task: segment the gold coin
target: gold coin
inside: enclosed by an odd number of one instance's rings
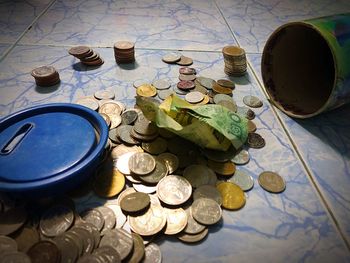
[[[120,193],[123,189],[125,185],[125,178],[123,174],[116,169],[115,168],[113,169],[103,169],[99,171],[98,172],[93,183],[93,188],[95,193],[100,196],[105,198],[109,198],[115,196]]]
[[[212,160],[208,160],[208,167],[212,169],[217,173],[221,175],[228,176],[230,176],[234,174],[236,170],[236,167],[234,163],[230,161],[222,162],[217,162]]]
[[[156,89],[153,85],[148,84],[144,84],[140,86],[136,89],[137,96],[138,95],[144,97],[152,97],[156,95],[157,94],[157,90]]]
[[[221,94],[232,95],[232,89],[225,87],[218,85],[220,84],[214,83],[213,86],[213,91],[217,92],[215,93]]]
[[[233,183],[227,182],[221,182],[223,183],[219,183],[216,187],[221,194],[222,196],[222,207],[231,210],[237,210],[241,208],[245,205],[246,199],[243,190],[237,185]]]
[[[209,96],[208,95],[204,95],[204,97],[202,101],[198,103],[194,104],[195,105],[204,105],[209,103]]]

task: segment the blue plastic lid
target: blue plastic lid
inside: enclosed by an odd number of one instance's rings
[[[79,105],[62,103],[60,104],[51,104],[39,106],[24,110],[14,114],[0,121],[0,190],[17,190],[41,186],[52,183],[70,176],[78,175],[80,169],[92,162],[96,162],[98,156],[102,153],[108,137],[108,128],[105,122],[99,114],[85,107]]]

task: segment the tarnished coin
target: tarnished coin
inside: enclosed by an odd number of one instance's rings
[[[113,247],[109,245],[105,245],[96,249],[93,253],[93,255],[95,255],[99,257],[102,261],[101,263],[103,262],[114,263],[121,263],[121,258],[116,248],[113,248]]]
[[[74,226],[70,231],[65,233],[66,234],[75,234],[80,240],[81,243],[82,241],[83,250],[83,254],[90,253],[92,252],[95,247],[95,241],[94,237],[87,229],[79,227]]]
[[[129,223],[132,230],[142,236],[150,236],[155,234],[159,232],[163,229],[166,224],[166,216],[162,207],[158,205],[151,204],[147,211],[143,214],[138,216],[133,216],[129,215],[128,218]]]
[[[243,149],[239,151],[231,160],[231,161],[237,165],[243,165],[249,162],[250,158],[250,156],[248,152],[249,151],[247,151]]]
[[[188,81],[182,80],[177,83],[177,87],[178,89],[188,91],[186,90],[194,89],[195,87],[195,83],[192,81]],[[176,93],[179,93],[176,91],[175,89]]]
[[[147,120],[148,121],[136,121],[134,127],[133,126],[134,131],[135,131],[140,134],[145,135],[152,135],[157,134],[158,130],[158,128],[154,123]]]
[[[196,75],[192,74],[194,75],[184,74],[180,74],[179,76],[179,80],[184,81],[194,81],[196,79]]]
[[[150,198],[147,194],[139,192],[135,192],[125,196],[120,202],[120,206],[122,210],[129,213],[133,213],[141,211],[148,207],[150,204]]]
[[[79,255],[79,250],[78,246],[72,237],[68,235],[64,234],[54,238],[53,241],[61,252],[61,261],[59,262],[66,262],[71,263],[76,262],[80,254]]]
[[[162,256],[161,251],[158,245],[154,244],[155,243],[151,243],[147,245],[145,249],[145,255],[143,261],[143,263],[161,263],[162,261]]]
[[[246,107],[237,107],[237,113],[243,116],[249,120],[253,120],[255,117],[255,112],[250,109]]]
[[[202,185],[205,185],[209,183],[209,181],[210,177],[214,176],[216,177],[215,173],[211,169],[204,165],[199,165],[195,164],[187,167],[185,169],[183,173],[184,178],[186,178],[190,183],[192,187],[196,188]]]
[[[191,185],[188,181],[188,180],[183,177],[175,175],[170,175],[165,177],[158,183],[157,188],[157,194],[159,199],[165,203],[171,205],[179,205],[185,203],[190,197],[192,193],[192,189]]]
[[[237,185],[244,191],[248,191],[253,188],[254,184],[254,181],[252,177],[245,172],[241,170],[236,170],[235,175],[230,178],[226,181],[231,182]]]
[[[274,172],[269,171],[265,171],[260,174],[258,178],[258,181],[261,187],[267,191],[274,193],[280,193],[284,191],[286,187],[286,184],[284,180],[281,176]]]
[[[142,85],[146,84],[150,84],[150,80],[148,79],[138,79],[134,81],[133,84],[134,88],[137,88]]]
[[[212,160],[208,160],[208,167],[212,169],[218,174],[225,176],[230,176],[234,174],[236,170],[235,164],[234,163],[230,161],[222,162],[217,162]]]
[[[187,67],[181,67],[179,68],[179,72],[180,74],[191,75],[196,74],[196,72],[195,68]]]
[[[142,145],[142,149],[151,154],[156,154],[154,155],[160,154],[166,151],[167,150],[167,146],[168,144],[166,140],[160,137],[159,137],[154,140],[155,141],[147,142],[143,142]]]
[[[208,230],[206,227],[203,231],[197,234],[191,234],[183,233],[178,236],[178,239],[184,242],[189,243],[195,243],[203,240],[208,234]]]
[[[222,106],[233,112],[236,112],[237,110],[237,106],[234,101],[229,101],[223,100],[217,103],[217,104]]]
[[[259,98],[255,96],[248,95],[243,98],[243,100],[244,104],[250,107],[256,108],[261,107],[262,107],[263,103],[262,102]]]
[[[185,56],[181,56],[179,61],[176,62],[176,64],[183,66],[189,66],[193,64],[193,60],[190,58]]]
[[[131,234],[133,241],[133,249],[131,258],[129,259],[129,263],[140,263],[143,258],[145,254],[145,246],[143,242],[143,240],[141,236],[135,233],[131,233]]]
[[[77,100],[76,101],[75,103],[89,108],[95,111],[97,111],[99,109],[99,105],[96,99],[89,97],[83,97],[85,98],[81,98]]]
[[[47,241],[40,241],[31,247],[27,253],[30,258],[32,263],[43,263],[41,262],[50,263],[58,263],[61,257],[61,253],[58,248],[53,242]]]
[[[210,90],[214,89],[213,88],[213,85],[217,82],[214,80],[209,78],[203,77],[198,77],[196,80],[203,86],[207,89]]]
[[[204,225],[211,225],[215,224],[221,220],[222,216],[222,211],[219,204],[215,201],[213,199],[205,198],[200,198],[195,200],[191,206],[193,218],[198,222]]]
[[[152,85],[158,90],[164,90],[169,89],[171,85],[169,81],[165,79],[159,79],[154,81],[153,80]]]
[[[18,247],[18,250],[23,252],[27,252],[31,246],[38,242],[39,242],[40,238],[39,234],[36,228],[27,226],[25,226],[19,231],[17,231],[12,235],[16,242]],[[0,255],[1,253],[1,237],[0,239]]]
[[[222,198],[221,194],[214,185],[202,185],[195,190],[193,194],[193,199],[196,200],[200,198],[207,198],[211,199],[215,201],[220,205],[222,204]]]
[[[118,139],[119,134],[118,136],[118,130],[115,128],[113,128],[109,130],[109,139],[113,142],[119,144],[117,143],[121,143],[119,137]]]
[[[82,240],[83,236],[79,236],[79,234],[74,231],[70,230],[67,232],[66,232],[63,234],[54,238],[53,240],[55,243],[55,239],[61,238],[62,236],[66,236],[73,241],[76,246],[77,246],[78,250],[78,256],[83,254],[84,252],[85,254],[84,245],[84,241]],[[72,249],[73,250],[74,250],[73,246]],[[60,245],[55,244],[58,246]]]
[[[188,206],[185,210],[185,211],[187,215],[187,224],[183,232],[187,234],[197,234],[203,231],[206,227],[203,225],[199,223],[193,218],[191,210],[191,206]]]
[[[104,246],[106,245],[111,246],[116,249],[120,256],[121,260],[124,260],[131,252],[133,248],[133,240],[130,234],[123,229],[113,229],[111,230],[110,230],[105,234],[101,240],[100,247]],[[114,244],[116,245],[111,245]]]
[[[115,93],[113,91],[109,90],[99,90],[94,93],[94,97],[97,99],[101,100],[104,99],[106,100],[111,99],[113,100],[115,97]]]
[[[171,209],[169,208],[164,208],[164,210],[166,214],[167,221],[166,228],[164,233],[167,235],[174,235],[179,233],[186,227],[187,223],[187,215],[184,209],[180,208]]]
[[[226,88],[234,89],[235,87],[234,81],[233,83],[231,80],[223,79],[219,79],[218,81],[217,79],[217,84],[221,85],[219,86],[228,87]]]
[[[26,254],[22,252],[12,251],[11,251],[1,254],[0,263],[30,263],[35,261],[31,261],[31,258]]]
[[[80,220],[80,222],[76,222],[74,229],[82,229],[87,230],[91,238],[93,238],[94,244],[94,248],[97,248],[98,244],[99,246],[100,238],[100,233],[97,227],[94,225],[88,222],[84,222],[83,220]]]
[[[228,182],[222,182],[217,185],[217,188],[221,194],[223,200],[222,207],[231,210],[237,210],[241,208],[245,205],[246,199],[243,191],[238,185]]]
[[[99,113],[103,113],[108,115],[109,116],[111,115],[109,114],[113,114],[120,115],[122,111],[122,110],[119,104],[116,103],[111,101],[109,101],[102,104],[99,109]]]
[[[168,172],[167,166],[162,162],[158,160],[156,160],[156,162],[155,169],[151,172],[149,174],[143,175],[139,177],[141,180],[142,181],[149,184],[155,184],[159,182],[163,177],[167,176]]]
[[[156,88],[152,85],[148,84],[144,84],[144,85],[139,86],[136,90],[137,95],[144,97],[152,97],[156,95],[157,93],[157,92]]]
[[[134,145],[139,144],[139,141],[138,141],[132,137],[131,136],[131,132],[133,128],[133,126],[129,125],[122,125],[117,128],[117,130],[118,138],[125,143],[129,144],[130,145]]]
[[[137,183],[133,183],[133,188],[138,192],[147,193],[145,194],[150,194],[155,193],[157,188],[155,187],[157,186],[152,185],[148,185]]]
[[[21,206],[19,207],[12,208],[2,213],[1,212],[0,221],[0,235],[8,235],[12,233],[21,228],[27,219],[27,212],[25,208]]]
[[[76,262],[79,263],[102,263],[102,258],[101,260],[100,256],[93,254],[86,254],[79,258],[80,259]]]
[[[122,228],[122,227],[126,221],[126,217],[122,211],[119,205],[111,204],[107,204],[108,207],[114,212],[116,219],[116,224],[115,228]],[[127,189],[131,189],[135,191],[133,188],[129,188]],[[119,196],[118,197],[119,199]]]
[[[177,52],[170,52],[168,53],[162,57],[162,60],[167,63],[174,63],[180,60],[181,58],[181,54]]]
[[[104,234],[107,230],[112,229],[115,227],[116,222],[116,218],[114,213],[113,210],[106,206],[101,206],[96,208],[101,212],[102,216],[103,214],[104,221],[104,225],[102,230],[101,233]]]
[[[248,120],[247,125],[248,133],[250,133],[255,132],[257,128],[254,122],[250,120]]]
[[[178,169],[179,164],[179,160],[177,156],[171,153],[165,152],[157,156],[158,160],[162,161],[167,167],[169,175],[170,174],[171,174]]]
[[[68,229],[70,228],[74,221],[74,214],[71,208],[67,206],[61,205],[56,205],[46,210],[48,211],[45,211],[41,218],[40,223],[40,230],[45,236],[49,237],[53,237],[59,235],[63,233]]]
[[[155,169],[156,163],[156,162],[153,156],[148,153],[134,153],[129,159],[128,163],[130,171],[138,175],[145,175],[150,173]]]
[[[204,99],[204,95],[200,92],[196,91],[192,91],[192,92],[187,93],[185,96],[186,101],[190,103],[198,103],[202,101]]]
[[[166,90],[159,90],[158,92],[158,96],[161,100],[165,100],[168,97],[173,94],[175,94],[175,91],[172,89],[168,89]]]
[[[195,104],[198,105],[205,105],[209,103],[210,99],[208,95],[204,95],[203,100],[200,102]]]
[[[194,87],[193,91],[197,91],[200,92],[205,95],[209,92],[208,91],[206,88],[199,84],[200,83],[196,81],[195,84],[195,89]]]
[[[83,221],[93,224],[98,230],[99,231],[101,231],[104,225],[104,220],[103,216],[99,210],[97,209],[90,209],[83,211],[80,215]]]
[[[9,237],[2,235],[0,237],[0,254],[4,253],[5,252],[17,251],[18,248],[17,244],[15,240]]]
[[[257,149],[263,148],[265,145],[265,141],[263,137],[260,134],[256,133],[248,133],[248,137],[247,142],[249,147]]]
[[[138,111],[131,109],[127,109],[129,110],[126,110],[121,114],[122,122],[123,125],[128,125],[132,124],[137,120],[138,116]]]

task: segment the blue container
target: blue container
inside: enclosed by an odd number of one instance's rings
[[[83,106],[65,103],[57,103],[38,106],[20,111],[0,120],[0,191],[29,194],[50,195],[64,192],[83,182],[90,175],[101,159],[108,137],[108,128],[106,123],[100,115],[92,110]]]

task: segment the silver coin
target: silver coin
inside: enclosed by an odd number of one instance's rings
[[[174,63],[180,60],[181,58],[181,54],[177,52],[170,52],[168,53],[162,57],[162,60],[167,63]]]
[[[222,202],[222,198],[221,194],[214,185],[202,185],[195,190],[193,194],[193,199],[196,200],[200,198],[207,198],[211,199],[215,201],[221,206]]]
[[[146,183],[151,184],[155,184],[159,182],[163,177],[167,176],[168,172],[167,166],[162,162],[158,160],[156,160],[156,162],[155,169],[151,172],[148,174],[140,176],[140,180]]]
[[[179,89],[176,85],[174,87],[173,85],[173,90],[174,90],[176,94],[181,95],[185,95],[190,91],[188,90],[183,90]]]
[[[165,90],[170,88],[171,84],[168,80],[164,79],[161,79],[153,81],[152,85],[158,90]]]
[[[134,183],[133,186],[134,189],[138,192],[140,192],[150,194],[155,193],[157,189],[157,186],[149,186],[147,185]]]
[[[129,125],[135,122],[138,117],[138,111],[137,111],[133,109],[127,109],[129,110],[125,110],[121,115],[122,120],[122,124],[127,125]]]
[[[17,244],[15,240],[9,237],[1,235],[0,238],[0,254],[4,253],[5,252],[17,251],[18,247],[17,248]]]
[[[134,81],[133,84],[134,88],[137,88],[142,85],[149,84],[151,83],[150,80],[146,79],[138,79]]]
[[[184,233],[181,233],[177,236],[179,240],[180,240],[187,243],[194,243],[202,241],[208,234],[208,228],[205,228],[204,230],[199,233],[195,234],[189,234],[182,232]]]
[[[171,174],[178,169],[179,165],[179,160],[177,156],[171,153],[165,152],[166,153],[161,153],[161,154],[157,156],[157,159],[161,161],[166,165],[168,169],[168,173]]]
[[[59,238],[63,236],[66,236],[72,240],[78,249],[78,256],[83,254],[84,252],[84,247],[82,239],[76,232],[70,230],[59,236],[58,236],[54,238]]]
[[[132,145],[140,144],[139,143],[139,141],[135,140],[132,136],[131,138],[131,134],[130,134],[133,128],[133,126],[129,125],[123,125],[118,127],[117,126],[117,130],[118,138],[125,143]]]
[[[114,212],[109,208],[105,206],[99,206],[101,207],[97,207],[97,208],[101,213],[103,216],[104,220],[104,224],[103,228],[101,232],[103,234],[109,229],[113,229],[116,223],[116,220]]]
[[[86,97],[78,99],[75,103],[89,108],[95,111],[97,111],[99,109],[99,105],[97,100],[93,98],[89,97]]]
[[[109,114],[107,115],[109,118],[111,123],[110,125],[110,129],[113,129],[117,127],[121,124],[122,120],[121,116],[117,114]]]
[[[108,263],[119,263],[121,262],[121,258],[117,250],[111,246],[110,245],[106,245],[98,248],[93,252],[93,254],[99,256],[102,260],[103,263],[105,262]]]
[[[131,236],[129,233],[122,229],[113,229],[106,232],[106,233],[101,240],[100,245],[100,247],[106,246],[110,246],[116,249],[120,256],[121,260],[123,260],[129,255],[132,250],[133,246],[133,241]]]
[[[104,220],[103,216],[99,210],[95,209],[90,209],[83,211],[80,215],[83,221],[93,224],[96,228],[97,226],[98,231],[101,231],[104,225]]]
[[[103,113],[108,115],[113,114],[119,115],[123,112],[122,111],[121,107],[119,103],[113,100],[103,100],[103,102],[100,106],[99,111],[99,113]]]
[[[157,194],[159,199],[165,203],[171,205],[179,205],[185,203],[190,197],[192,193],[192,189],[191,185],[188,181],[188,180],[183,177],[175,175],[169,175],[160,180],[158,184],[157,185]]]
[[[217,104],[221,101],[228,101],[232,102],[233,100],[233,98],[225,94],[216,94],[213,98],[214,103]]]
[[[194,219],[191,212],[191,206],[190,206],[186,208],[185,211],[187,215],[188,222],[183,232],[189,234],[197,234],[203,231],[206,227],[203,225],[199,223],[195,220]]]
[[[133,152],[141,152],[143,151],[140,147],[136,146],[128,146],[121,144],[117,146],[112,150],[111,155],[113,159],[117,159],[121,156],[126,153]]]
[[[70,228],[74,221],[74,214],[71,208],[67,206],[61,205],[56,205],[52,207],[45,211],[41,218],[40,223],[40,230],[45,236],[49,237],[53,237],[59,235],[63,233],[68,229]]]
[[[183,173],[183,177],[187,179],[190,183],[193,188],[196,188],[202,185],[205,185],[209,183],[209,176],[216,176],[213,170],[204,165],[200,165],[194,164],[196,165],[191,165],[185,168],[184,172]]]
[[[115,93],[113,91],[109,90],[99,90],[94,93],[94,97],[97,99],[101,100],[104,99],[106,100],[111,99],[113,100],[115,97]]]
[[[201,102],[204,98],[204,97],[203,93],[202,93],[198,91],[194,91],[187,93],[185,96],[186,101],[190,103],[197,103]]]
[[[158,96],[161,100],[165,100],[168,97],[173,94],[175,94],[174,90],[170,89],[165,89],[167,90],[159,90],[158,92]]]
[[[209,78],[203,77],[197,77],[197,79],[196,80],[204,87],[209,90],[212,90],[213,89],[213,85],[215,82],[215,80]]]
[[[222,216],[222,211],[220,206],[215,200],[207,198],[200,198],[195,200],[191,206],[191,210],[193,218],[198,222],[204,225],[211,225],[215,224],[221,220]]]
[[[114,212],[116,219],[116,225],[115,227],[119,229],[120,228],[122,228],[127,219],[123,212],[122,211],[119,205],[111,204],[107,204],[108,207]],[[136,191],[132,188],[128,188],[129,189],[133,189],[131,190]]]
[[[196,75],[192,74],[180,74],[179,76],[179,80],[190,81],[194,81],[196,79]]]
[[[248,95],[243,98],[244,105],[245,103],[247,106],[255,108],[262,107],[263,103],[262,102],[259,98],[255,96]]]
[[[243,116],[249,120],[253,120],[255,117],[255,112],[250,109],[246,107],[237,107],[237,113]]]
[[[142,145],[142,149],[151,154],[160,154],[166,151],[167,149],[168,144],[166,140],[160,137],[157,137],[156,139],[150,142],[143,142]]]
[[[142,262],[145,263],[161,263],[162,261],[162,256],[161,251],[158,245],[157,245],[153,243],[149,243],[145,248],[145,255]]]
[[[100,233],[96,226],[93,225],[93,224],[86,222],[85,223],[82,219],[81,222],[76,223],[75,227],[78,228],[82,228],[88,231],[91,236],[93,237],[94,241],[94,247],[96,248],[98,245],[100,241]]]
[[[129,160],[131,156],[135,154],[135,152],[129,152],[125,153],[120,156],[119,157],[116,162],[116,166],[119,171],[123,174],[126,175],[130,175],[131,172],[129,168]]]
[[[243,149],[241,150],[230,160],[234,163],[238,165],[243,165],[248,163],[250,159],[250,156],[248,151]]]
[[[188,219],[187,218],[187,214],[184,209],[180,208],[176,208],[172,209],[168,208],[164,208],[165,214],[166,212],[167,221],[166,228],[164,232],[167,235],[172,235],[180,233],[186,226],[187,224]]]
[[[79,259],[77,262],[78,263],[104,263],[100,256],[99,255],[91,254],[86,254],[84,255],[80,258]]]
[[[13,251],[2,253],[0,259],[0,263],[30,263],[32,262],[29,256],[26,254],[22,252]]]
[[[68,235],[63,234],[54,238],[53,241],[59,249],[61,253],[61,262],[65,262],[72,263],[76,262],[79,256],[79,250],[78,246],[72,238]]]
[[[142,135],[152,135],[157,134],[158,130],[158,128],[155,123],[151,122],[146,119],[142,120],[140,120],[140,116],[139,118],[135,123],[134,127],[133,128],[136,132]]]
[[[241,170],[236,170],[234,175],[226,181],[231,182],[237,185],[244,191],[248,191],[252,189],[254,185],[254,181],[252,177],[245,172]]]
[[[81,243],[82,241],[83,249],[83,254],[90,254],[93,250],[95,246],[94,238],[92,234],[87,230],[83,228],[75,227],[74,227],[68,232],[66,233],[75,234],[80,240]]]
[[[128,163],[130,171],[138,175],[146,175],[150,173],[154,170],[156,166],[156,162],[153,156],[147,153],[135,153],[129,158],[129,162]]]

